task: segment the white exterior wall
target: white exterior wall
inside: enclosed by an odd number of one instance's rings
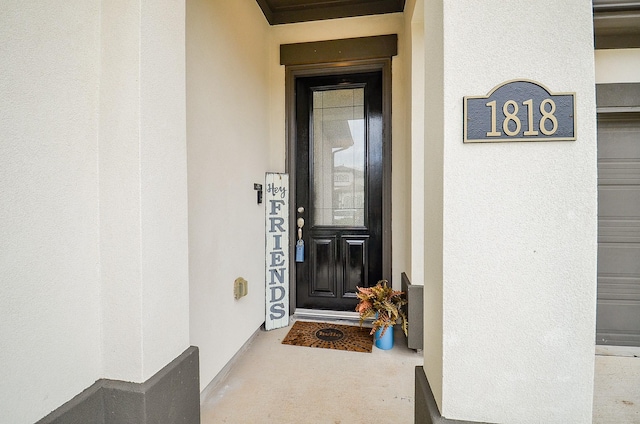
[[[284,171],[286,162],[285,101],[285,66],[280,65],[279,49],[281,44],[298,43],[391,34],[398,34],[398,55],[393,58],[392,65],[392,247],[392,281],[394,288],[400,289],[400,273],[410,270],[410,193],[411,187],[410,150],[408,104],[406,98],[406,86],[408,79],[406,72],[406,59],[410,53],[405,43],[404,15],[400,13],[280,25],[272,27],[270,64],[271,110],[271,157],[270,164],[276,171]]]
[[[98,380],[101,370],[100,295],[98,238],[97,145],[96,139],[98,102],[100,2],[82,0],[51,4],[33,1],[3,1],[0,11],[0,114],[0,361],[0,422],[20,424],[32,423]]]
[[[140,261],[141,249],[140,220],[140,95],[139,79],[140,59],[139,49],[140,41],[140,7],[133,2],[103,2],[101,13],[101,44],[102,42],[99,122],[99,151],[98,155],[100,206],[100,261],[102,285],[102,307],[104,311],[103,339],[104,347],[104,369],[109,378],[136,381],[142,380],[141,306],[142,302]]]
[[[0,13],[1,56],[0,102],[0,231],[1,247],[0,322],[2,372],[0,395],[3,422],[32,424],[102,378],[115,378],[138,382],[144,381],[188,348],[188,293],[186,169],[184,79],[184,5],[177,2],[72,1],[52,6],[33,1],[5,2]]]
[[[104,374],[106,378],[138,382],[144,382],[189,347],[189,305],[187,223],[186,123],[185,98],[185,42],[184,3],[176,2],[169,4],[160,0],[131,0],[127,1],[107,1],[102,3],[102,60],[100,96],[99,166],[100,178],[100,233],[104,350]]]
[[[253,183],[264,184],[265,172],[283,170],[270,167],[269,158],[269,42],[268,24],[255,0],[213,1],[187,0],[187,121],[189,194],[190,328],[191,344],[200,347],[200,380],[202,389],[210,382],[265,320],[264,264],[265,250],[264,231],[264,204],[257,204]],[[233,297],[233,280],[241,276],[248,280],[248,295],[238,300]]]
[[[425,118],[428,132],[431,119],[440,126],[426,136],[425,167],[440,168],[440,176],[426,171],[431,182],[442,183],[442,210],[433,211],[436,227],[441,213],[442,249],[428,250],[429,236],[425,241],[427,272],[434,278],[425,294],[426,307],[442,308],[442,345],[430,347],[429,334],[437,334],[440,318],[429,312],[425,317],[425,367],[443,416],[452,419],[487,422],[532,423],[590,423],[593,381],[596,275],[597,192],[595,98],[591,4],[580,0],[531,2],[476,1],[467,0],[430,6],[424,15],[428,37],[438,37],[439,28],[430,29],[428,22],[443,22],[442,43],[428,41],[427,62],[434,53],[440,64],[426,70],[426,79],[435,78],[430,90],[442,99]],[[483,95],[502,82],[518,78],[535,79],[555,91],[576,92],[578,139],[574,142],[554,142],[462,144],[463,95]],[[435,359],[442,348],[441,368],[428,362]],[[431,199],[436,201],[440,190],[427,187]],[[442,287],[441,301],[427,300],[427,296],[437,295]],[[442,121],[428,115],[441,113]]]
[[[424,71],[424,155],[424,246],[413,246],[424,254],[424,324],[423,328],[424,334],[424,370],[437,403],[442,413],[443,359],[443,204],[444,153],[444,63],[443,3],[439,1],[426,1],[424,5],[425,50]],[[413,183],[419,186],[419,177],[414,177]]]
[[[425,280],[424,271],[425,215],[424,211],[425,189],[424,147],[425,133],[425,40],[424,17],[424,0],[416,0],[412,9],[405,8],[405,23],[411,42],[411,67],[409,75],[410,81],[407,97],[410,103],[411,147],[410,159],[411,169],[411,229],[410,233],[411,243],[411,263],[409,275],[412,284],[423,285]]]
[[[187,172],[185,58],[185,1],[145,0],[141,2],[141,29],[140,107],[141,204],[140,223],[142,242],[141,256],[142,300],[142,337],[143,353],[142,382],[148,379],[189,347],[189,296]]]

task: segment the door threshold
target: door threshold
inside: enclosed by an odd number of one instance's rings
[[[354,311],[340,311],[324,310],[314,309],[296,308],[293,318],[296,319],[311,320],[334,321],[340,321],[359,322],[359,313]]]

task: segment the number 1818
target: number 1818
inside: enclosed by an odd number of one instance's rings
[[[556,105],[554,101],[548,98],[542,101],[539,107],[540,112],[542,116],[538,125],[539,131],[548,136],[555,134],[558,129],[558,121],[554,114],[556,110]],[[517,102],[513,100],[509,100],[504,103],[502,108],[505,118],[502,125],[502,129],[507,136],[517,136],[520,132],[522,128],[522,122],[518,116],[519,106]],[[534,129],[534,122],[533,99],[529,99],[521,103],[527,107],[527,128],[522,135],[527,136],[535,136],[540,135],[538,131]],[[486,133],[486,137],[499,137],[503,133],[497,130],[497,103],[496,100],[486,103],[486,106],[491,108],[491,131]]]

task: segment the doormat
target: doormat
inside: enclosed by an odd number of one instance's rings
[[[281,344],[332,349],[359,352],[372,352],[373,336],[369,334],[371,329],[361,327],[318,322],[296,321]]]

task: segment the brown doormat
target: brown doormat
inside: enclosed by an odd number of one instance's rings
[[[361,327],[318,322],[296,321],[282,342],[282,344],[342,350],[360,352],[372,352],[373,336],[369,334],[371,329]]]

